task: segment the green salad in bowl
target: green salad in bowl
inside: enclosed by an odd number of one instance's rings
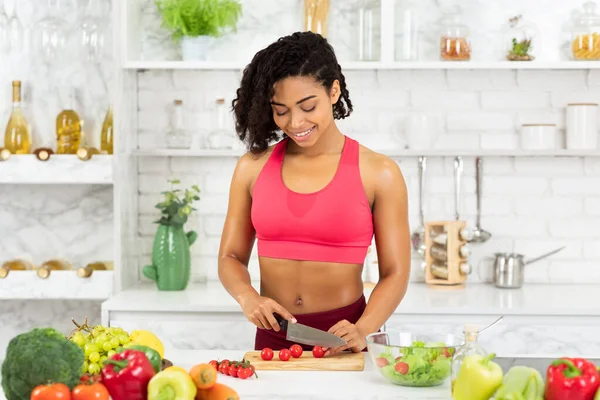
[[[367,336],[366,340],[369,353],[376,368],[380,374],[392,383],[404,386],[421,387],[427,387],[441,385],[450,376],[452,356],[457,348],[462,342],[462,338],[452,335],[419,334],[391,331],[374,333]]]

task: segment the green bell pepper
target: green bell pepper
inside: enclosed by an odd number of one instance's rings
[[[498,364],[491,361],[495,356],[495,352],[484,357],[475,354],[465,357],[460,368],[458,375],[454,384],[452,398],[455,400],[489,400],[498,388],[502,385],[503,379],[503,373],[502,369]]]
[[[157,351],[149,347],[140,345],[131,345],[124,348],[122,348],[117,351],[117,353],[130,349],[133,350],[137,350],[143,352],[147,357],[156,373],[161,372],[162,359]]]

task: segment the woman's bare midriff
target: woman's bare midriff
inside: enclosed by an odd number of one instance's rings
[[[327,311],[347,306],[359,299],[363,292],[363,283],[361,278],[363,265],[357,264],[327,263],[321,262],[289,260],[260,257],[261,287],[261,295],[271,298],[295,315]]]

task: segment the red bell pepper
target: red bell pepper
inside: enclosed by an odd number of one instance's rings
[[[151,363],[143,352],[136,350],[127,350],[120,353],[115,354],[105,361],[105,365],[102,371],[102,382],[107,389],[112,399],[113,400],[147,400],[147,387],[150,380],[156,373]]]
[[[582,358],[562,358],[555,361],[548,367],[547,371],[545,395],[545,400],[593,400],[596,393],[600,386],[600,374],[594,364]]]

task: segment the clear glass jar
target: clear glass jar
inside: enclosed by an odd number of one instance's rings
[[[465,340],[464,344],[457,349],[452,358],[451,371],[451,391],[453,396],[454,383],[458,376],[463,361],[467,356],[475,354],[476,355],[487,356],[488,352],[478,343],[478,330],[476,326],[468,324],[463,329]]]
[[[571,45],[572,57],[575,60],[600,60],[600,16],[595,13],[596,5],[595,1],[586,1],[583,5],[583,14],[575,20],[573,25]]]
[[[440,59],[443,61],[469,61],[471,58],[471,52],[470,31],[468,26],[462,22],[462,17],[459,11],[454,11],[454,12],[447,14],[443,21],[440,36]]]
[[[171,129],[166,133],[166,145],[168,148],[183,149],[190,149],[192,140],[191,136],[184,128],[183,105],[182,100],[174,100],[173,120]]]
[[[504,40],[506,48],[506,60],[511,61],[533,61],[536,54],[539,54],[541,45],[539,35],[539,31],[535,25],[529,21],[525,21],[521,15],[509,19],[509,24],[504,34]]]

